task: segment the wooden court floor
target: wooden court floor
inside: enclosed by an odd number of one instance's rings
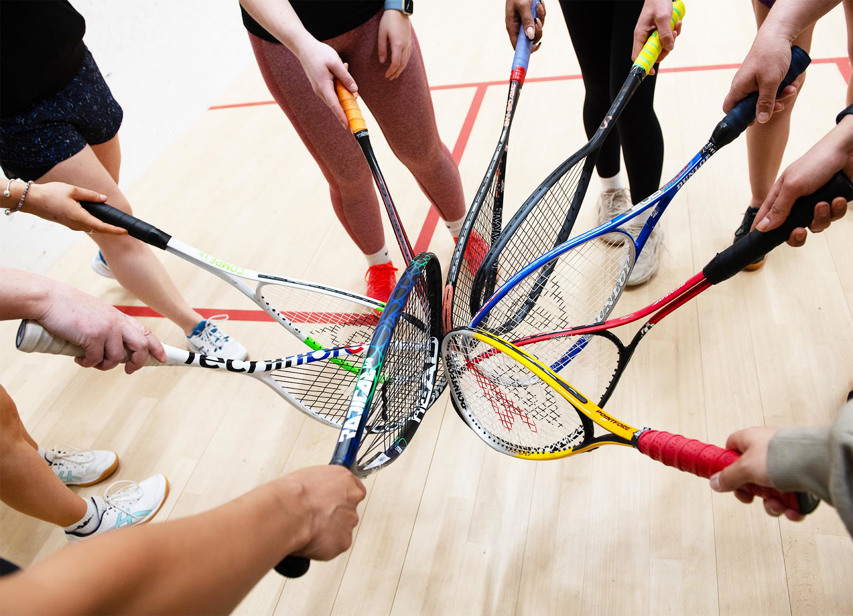
[[[353,548],[330,563],[316,563],[304,578],[288,582],[270,572],[236,610],[241,614],[432,615],[479,614],[853,614],[853,542],[832,509],[824,504],[802,524],[769,518],[762,509],[710,491],[706,482],[656,464],[618,447],[561,461],[531,462],[512,459],[489,449],[457,418],[446,394],[429,413],[406,455],[385,471],[370,477]],[[743,273],[670,316],[642,345],[607,408],[634,425],[647,425],[722,444],[730,432],[748,426],[830,423],[853,383],[853,215],[796,250],[781,246],[758,273]],[[23,355],[14,350],[15,323],[0,323],[0,380],[17,402],[26,426],[40,444],[116,449],[121,458],[117,479],[140,479],[162,471],[173,489],[155,523],[210,509],[265,481],[302,466],[327,463],[337,432],[304,417],[264,387],[246,379],[166,368],[148,368],[132,376],[81,369],[65,358]],[[334,218],[320,172],[252,68],[127,191],[137,216],[210,253],[257,270],[363,291],[361,258]],[[503,31],[501,6],[479,0],[454,5],[452,29],[439,3],[420,3],[414,20],[429,74],[440,131],[460,166],[467,198],[472,198],[499,135],[512,52]],[[755,31],[748,2],[690,2],[682,36],[657,83],[656,106],[665,134],[664,182],[704,144],[721,115],[722,99]],[[532,58],[510,146],[506,199],[517,206],[550,170],[586,141],[581,124],[582,82],[556,2],[551,3],[543,49]],[[744,139],[721,150],[683,189],[664,216],[665,245],[657,278],[623,296],[616,314],[645,305],[684,281],[729,242],[749,198]],[[832,127],[850,77],[843,18],[839,7],[818,23],[808,79],[795,109],[786,165]],[[249,346],[254,358],[278,356],[285,336],[236,290],[165,253],[160,256],[191,304],[209,314],[229,313],[228,331]],[[437,253],[446,271],[453,244],[411,177],[393,156],[367,113],[374,148],[412,241]],[[84,238],[48,273],[139,316],[166,343],[181,346],[180,332],[112,283],[88,270],[94,247]],[[66,543],[61,530],[0,506],[0,555],[26,566],[56,551]],[[593,183],[578,231],[592,227],[597,187]],[[78,490],[81,495],[101,493],[103,485]]]

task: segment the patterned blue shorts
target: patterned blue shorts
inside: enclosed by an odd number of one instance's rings
[[[107,142],[117,134],[123,118],[123,111],[113,97],[92,56],[86,49],[80,71],[64,89],[40,101],[27,110],[17,115],[0,119],[0,163],[7,178],[16,177],[25,180],[37,180],[57,164],[80,152],[87,144],[95,145]]]

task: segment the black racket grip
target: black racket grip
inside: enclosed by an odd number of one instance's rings
[[[155,247],[165,250],[172,236],[149,224],[108,204],[80,201],[82,207],[95,217],[102,221],[112,225],[126,229],[131,236]]]
[[[755,120],[758,92],[753,92],[735,105],[723,119],[718,123],[713,132],[710,141],[718,148],[725,146],[737,137]],[[792,83],[808,66],[811,60],[807,53],[798,46],[791,46],[791,63],[787,73],[777,90],[776,96],[778,97],[786,87]]]
[[[786,241],[795,228],[809,226],[814,218],[814,207],[821,202],[829,202],[840,196],[849,201],[853,200],[853,183],[841,172],[837,172],[829,182],[812,194],[801,197],[795,201],[788,217],[779,227],[766,232],[753,230],[746,236],[714,257],[703,270],[704,277],[714,285],[733,276],[761,255],[765,254]]]
[[[306,573],[310,566],[310,559],[304,557],[289,555],[280,561],[274,568],[275,571],[285,577],[292,578],[296,578],[300,577]]]

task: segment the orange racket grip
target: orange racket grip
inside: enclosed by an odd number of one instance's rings
[[[736,461],[741,456],[737,452],[666,432],[646,430],[637,438],[637,449],[642,453],[669,466],[706,478],[710,477]],[[747,483],[742,489],[762,499],[774,499],[784,503],[786,507],[805,515],[814,511],[820,501],[811,494],[799,492],[780,492],[775,489]]]
[[[659,35],[657,31],[651,34],[633,65],[642,68],[647,75],[658,59],[662,50]],[[673,11],[670,24],[671,29],[674,29],[676,24],[683,19],[686,9],[682,0],[676,0],[673,4]]]
[[[347,88],[337,80],[335,80],[336,93],[347,118],[350,129],[353,134],[357,133],[367,128],[366,124],[355,97]]]

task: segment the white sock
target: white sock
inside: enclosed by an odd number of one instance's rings
[[[459,236],[465,218],[464,216],[458,220],[454,221],[444,221],[445,224],[455,241]]]
[[[100,516],[96,505],[93,498],[84,499],[87,505],[87,511],[79,521],[65,528],[65,532],[75,532],[79,534],[87,535],[97,530],[100,524]]]
[[[624,187],[623,185],[621,173],[617,173],[617,174],[613,176],[608,178],[600,177],[601,187],[602,191],[608,191],[621,189]]]
[[[391,260],[387,246],[383,246],[381,250],[373,254],[365,255],[369,267],[389,263]]]

